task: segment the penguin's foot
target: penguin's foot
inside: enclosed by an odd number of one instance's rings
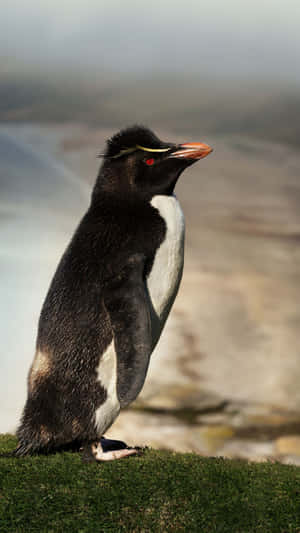
[[[115,449],[108,451],[104,451],[101,442],[99,442],[92,445],[92,452],[94,456],[96,461],[108,461],[112,460],[119,459],[138,453],[138,450],[134,448],[129,448]]]
[[[84,462],[101,461],[109,461],[119,459],[133,455],[141,455],[142,449],[138,447],[131,447],[127,446],[124,442],[115,440],[107,439],[103,437],[98,441],[87,444],[83,449],[82,459]]]

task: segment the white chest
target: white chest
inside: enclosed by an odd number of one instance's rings
[[[120,406],[117,395],[116,382],[117,384],[117,359],[113,340],[100,359],[98,367],[96,370],[98,379],[102,386],[106,390],[107,396],[106,401],[95,411],[95,423],[99,437],[101,437],[105,431],[109,428],[118,415],[120,410]]]
[[[152,198],[151,205],[156,208],[166,224],[166,233],[165,238],[156,253],[151,271],[147,281],[148,292],[155,315],[152,320],[153,340],[155,345],[156,344],[175,298],[179,287],[182,275],[184,258],[184,237],[185,231],[184,216],[177,198],[173,196],[158,195]]]

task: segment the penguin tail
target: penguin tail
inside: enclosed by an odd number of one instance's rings
[[[32,450],[30,446],[29,445],[19,444],[12,452],[12,456],[18,458],[18,457],[22,457],[28,455],[32,455]]]

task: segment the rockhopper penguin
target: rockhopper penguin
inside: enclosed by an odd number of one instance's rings
[[[28,397],[17,433],[18,439],[17,456],[36,453],[45,453],[72,446],[84,449],[86,456],[100,461],[114,459],[137,453],[137,448],[130,448],[120,441],[108,441],[103,436],[123,408],[127,406],[137,397],[143,386],[152,352],[159,338],[178,290],[183,270],[184,240],[184,217],[174,193],[174,187],[183,170],[212,151],[208,145],[201,143],[177,144],[162,142],[149,128],[134,126],[121,131],[108,140],[103,162],[92,195],[90,207],[80,223],[56,270],[42,309],[39,322],[35,356],[28,377]]]

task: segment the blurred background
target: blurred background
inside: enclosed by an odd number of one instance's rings
[[[176,189],[187,220],[186,264],[181,289],[160,343],[152,359],[146,385],[136,403],[116,421],[109,434],[133,443],[213,455],[236,456],[259,460],[270,458],[300,464],[300,266],[300,104],[299,35],[300,5],[297,0],[223,1],[200,2],[195,0],[140,3],[133,0],[104,2],[92,0],[77,4],[68,0],[28,0],[24,3],[2,0],[0,43],[0,243],[0,432],[15,430],[26,396],[26,376],[33,356],[39,312],[56,265],[86,207],[99,165],[96,155],[103,149],[106,138],[121,127],[135,123],[145,123],[166,141],[205,141],[214,147],[214,153],[184,173]]]

